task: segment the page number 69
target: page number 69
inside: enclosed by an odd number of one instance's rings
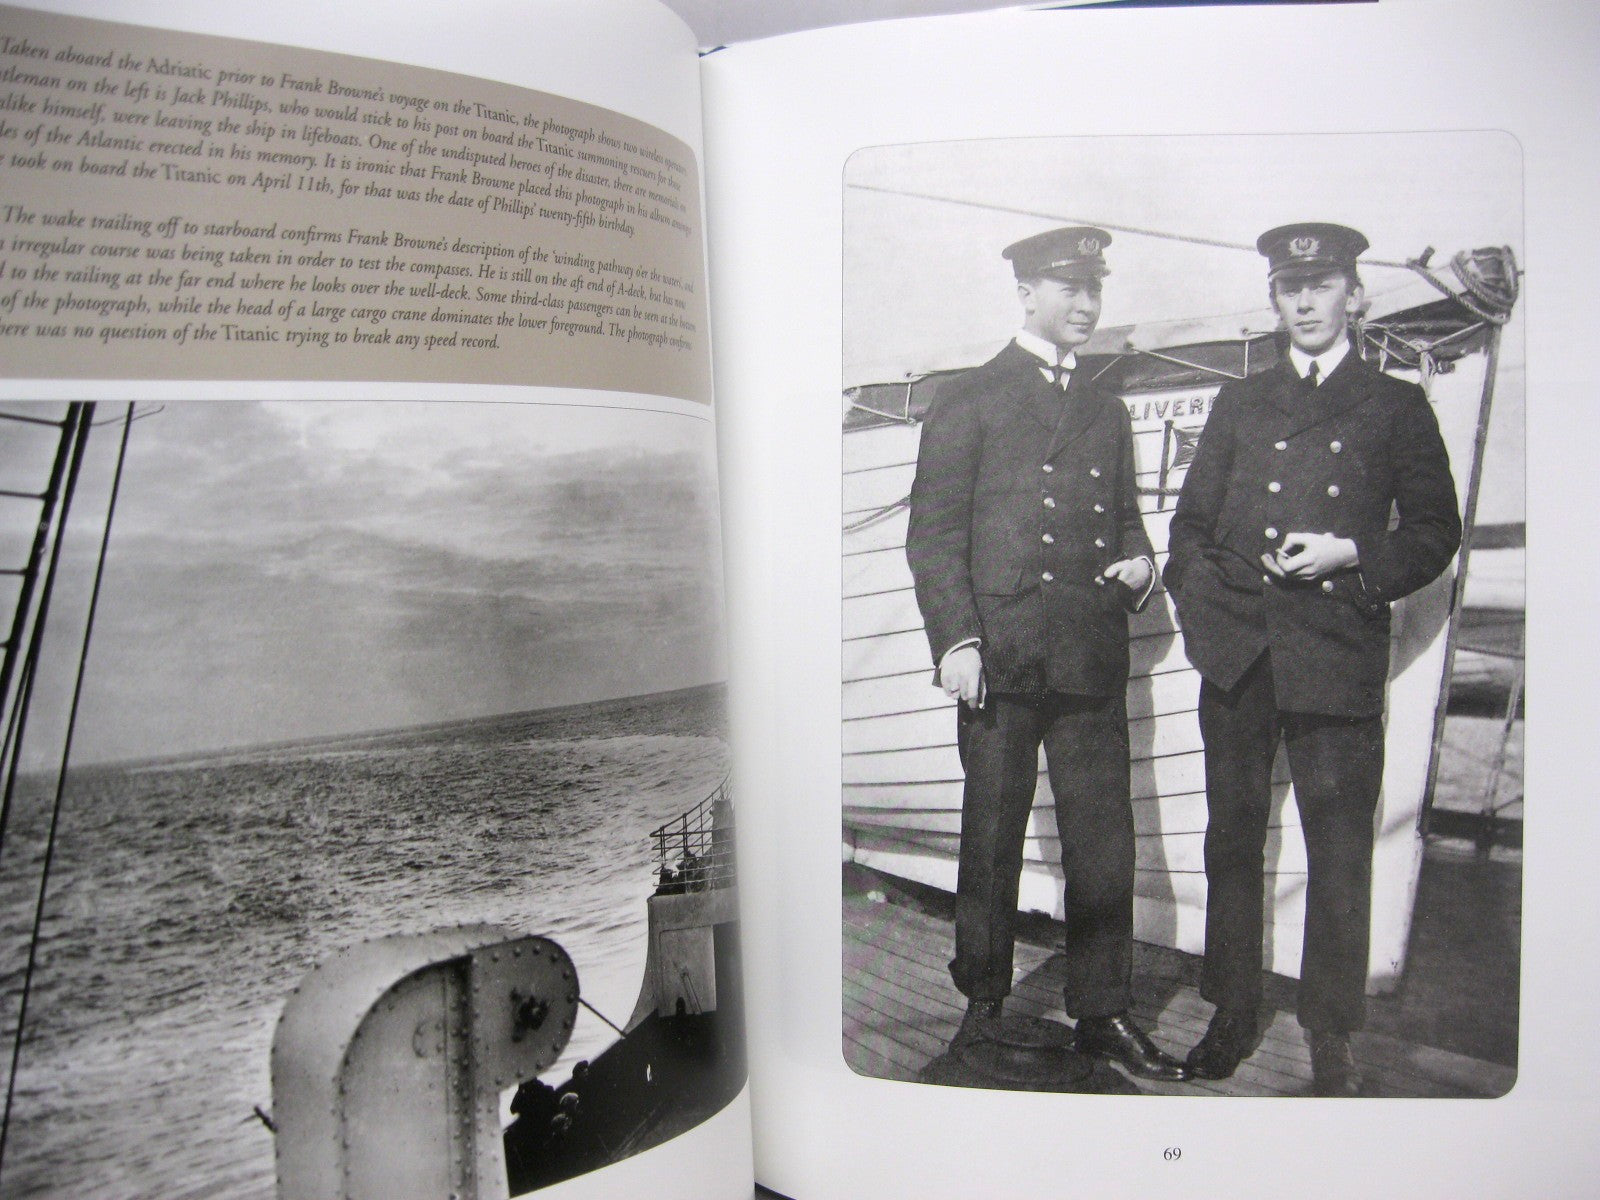
[[[1180,1160],[1182,1156],[1181,1147],[1175,1146],[1169,1146],[1163,1150],[1163,1159],[1170,1162]]]

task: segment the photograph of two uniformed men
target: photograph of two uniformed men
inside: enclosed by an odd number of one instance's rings
[[[1376,803],[1383,775],[1390,604],[1428,584],[1449,567],[1462,535],[1456,484],[1435,416],[1421,388],[1379,372],[1352,345],[1351,324],[1363,304],[1363,233],[1346,225],[1306,219],[1260,233],[1262,280],[1287,348],[1276,367],[1227,382],[1216,396],[1171,517],[1168,559],[1160,576],[1138,503],[1130,412],[1076,361],[1099,323],[1104,289],[1116,285],[1114,235],[1094,225],[1052,226],[994,251],[1014,279],[1021,328],[997,354],[944,387],[922,422],[905,549],[937,684],[955,702],[962,791],[951,978],[966,1004],[951,1051],[998,1043],[1049,1054],[1049,1038],[1007,1017],[1024,838],[1033,805],[1041,745],[1053,795],[1064,893],[1064,997],[1071,1053],[1117,1063],[1130,1075],[1169,1082],[1227,1079],[1257,1048],[1262,1031],[1264,853],[1273,798],[1273,762],[1283,745],[1299,808],[1307,870],[1297,1017],[1308,1041],[1314,1095],[1361,1094],[1349,1036],[1363,1026]],[[1213,1007],[1203,1037],[1169,1055],[1130,1016],[1135,859],[1128,737],[1129,623],[1161,582],[1178,615],[1184,654],[1200,675],[1199,716],[1205,762],[1205,930],[1199,994]]]
[[[1002,1036],[1024,832],[1034,800],[1038,747],[1045,749],[1066,883],[1066,1013],[1075,1020],[1072,1048],[1157,1080],[1226,1079],[1256,1046],[1262,982],[1262,862],[1278,743],[1286,747],[1306,840],[1307,892],[1298,1017],[1309,1038],[1315,1094],[1346,1097],[1361,1086],[1348,1038],[1362,1026],[1375,809],[1382,780],[1384,686],[1389,668],[1389,604],[1432,581],[1449,565],[1462,535],[1450,462],[1423,390],[1380,373],[1352,350],[1349,327],[1364,294],[1356,261],[1368,243],[1358,230],[1325,222],[1295,222],[1260,235],[1270,297],[1289,343],[1281,366],[1221,387],[1178,498],[1164,579],[1184,629],[1184,651],[1199,673],[1206,784],[1206,921],[1201,994],[1215,1006],[1204,1036],[1180,1059],[1162,1052],[1129,1016],[1134,860],[1126,708],[1129,612],[1142,610],[1155,586],[1155,559],[1138,509],[1129,411],[1077,370],[1076,355],[1098,324],[1112,234],[1086,225],[1049,229],[1006,247],[1023,320],[1016,339],[941,395],[923,426],[905,550],[941,688],[958,701],[958,744],[965,774],[952,977],[967,1001],[956,1043]]]

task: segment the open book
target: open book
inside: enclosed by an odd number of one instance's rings
[[[8,578],[1,838],[8,1074],[0,1196],[747,1196],[754,1181],[796,1199],[1054,1194],[1580,1194],[1592,1176],[1596,1090],[1573,1039],[1596,980],[1582,918],[1595,910],[1593,805],[1521,826],[1523,456],[1535,505],[1572,505],[1583,470],[1580,272],[1594,262],[1595,20],[1560,6],[1443,3],[987,13],[801,33],[699,54],[686,27],[652,1],[249,6],[57,0],[0,9],[0,543]],[[964,800],[954,700],[939,688],[904,543],[925,419],[1014,337],[1028,310],[1003,248],[1056,227],[1092,227],[1080,254],[1109,269],[1072,367],[1127,412],[1136,518],[1161,569],[1174,508],[1219,393],[1288,361],[1255,238],[1272,225],[1344,221],[1367,235],[1350,344],[1368,367],[1423,389],[1449,455],[1465,535],[1449,569],[1393,606],[1373,866],[1363,1100],[1322,1102],[1294,1011],[1309,869],[1290,769],[1278,762],[1264,872],[1266,987],[1258,1042],[1229,1079],[1152,1081],[1066,1049],[1063,859],[1044,762],[1022,845],[1009,1011],[1045,1034],[1048,1071],[959,1052],[965,999],[948,973]],[[1169,592],[1158,586],[1128,622],[1127,754],[1135,838],[1131,1017],[1180,1062],[1203,1034],[1207,795],[1193,671]],[[1573,602],[1587,580],[1581,525],[1570,516],[1558,569],[1568,697],[1540,709],[1541,794],[1586,795],[1589,643]]]

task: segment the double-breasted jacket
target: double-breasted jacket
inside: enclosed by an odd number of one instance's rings
[[[1279,710],[1354,717],[1381,715],[1389,661],[1389,604],[1429,583],[1447,568],[1460,543],[1461,525],[1448,458],[1433,411],[1420,387],[1386,376],[1352,352],[1314,389],[1302,383],[1287,363],[1222,388],[1207,420],[1172,519],[1165,582],[1177,607],[1188,657],[1205,679],[1224,690],[1235,684],[1265,649],[1270,651]],[[1275,551],[1290,532],[1330,533],[1355,541],[1360,565],[1314,581],[1279,580],[1265,571],[1260,556]]]
[[[1113,696],[1125,689],[1128,673],[1127,613],[1141,597],[1102,572],[1115,561],[1153,555],[1138,509],[1130,419],[1121,401],[1088,382],[1086,369],[1075,370],[1064,392],[1042,376],[1038,359],[1012,342],[995,357],[960,377],[937,399],[924,424],[912,494],[907,555],[934,662],[961,642],[978,639],[990,692]]]

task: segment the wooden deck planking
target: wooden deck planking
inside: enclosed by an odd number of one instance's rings
[[[947,964],[953,950],[953,932],[949,922],[901,903],[873,900],[870,894],[845,896],[844,946],[845,996],[844,1029],[845,1057],[854,1071],[880,1077],[911,1081],[928,1061],[944,1051],[964,1011],[964,1001],[948,979]],[[1516,1080],[1513,1068],[1376,1033],[1360,1033],[1353,1039],[1357,1056],[1375,1095],[1418,1097],[1486,1097],[1504,1094]],[[1170,1084],[1134,1079],[1138,1089],[1149,1094],[1279,1096],[1310,1092],[1309,1053],[1303,1033],[1290,1012],[1272,1011],[1259,1048],[1229,1080]],[[1186,979],[1195,974],[1192,959],[1159,950],[1169,961],[1184,964],[1181,976],[1136,968],[1134,1016],[1166,1050],[1180,1055],[1201,1037],[1212,1008]],[[1044,947],[1019,940],[1016,955],[1017,976],[1009,1011],[1057,1020],[1064,1019],[1059,956]]]

